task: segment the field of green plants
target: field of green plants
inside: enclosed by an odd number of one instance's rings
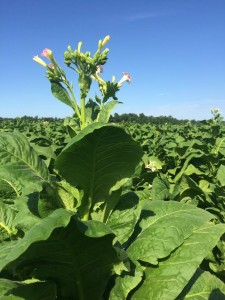
[[[157,125],[132,123],[112,124],[92,130],[78,139],[70,139],[67,126],[61,121],[17,118],[13,120],[2,120],[0,124],[0,187],[0,211],[1,269],[0,290],[1,300],[6,295],[12,299],[191,299],[225,299],[225,246],[224,241],[225,223],[225,127],[214,119],[207,121],[205,125],[197,126],[190,123],[183,125]],[[88,210],[88,216],[85,221],[80,216]],[[63,122],[69,124],[69,118]],[[91,197],[91,205],[87,202]]]
[[[64,71],[57,63],[51,50],[45,49],[41,55],[52,62],[49,66],[37,56],[33,59],[46,69],[53,95],[74,110],[74,115],[63,120],[51,120],[22,118],[0,119],[0,299],[51,300],[55,299],[70,300],[176,300],[187,299],[200,300],[205,299],[216,300],[225,299],[225,127],[219,111],[214,109],[212,119],[198,124],[188,123],[177,125],[125,122],[117,124],[109,122],[111,112],[118,101],[115,95],[125,81],[130,82],[131,76],[125,71],[120,82],[103,80],[100,76],[101,66],[106,62],[108,49],[101,50],[109,40],[109,36],[99,41],[97,50],[93,57],[87,52],[81,52],[81,41],[74,52],[70,46],[64,54],[66,64],[77,72],[80,91],[79,105]],[[93,79],[97,81],[102,95],[85,101]]]

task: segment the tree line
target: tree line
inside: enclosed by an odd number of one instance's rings
[[[183,119],[178,119],[171,116],[147,116],[143,113],[138,114],[132,113],[125,113],[121,114],[115,113],[111,116],[109,121],[114,123],[129,122],[136,122],[141,124],[145,123],[149,123],[157,125],[164,124],[169,124],[173,125],[186,124],[187,122],[191,122],[193,124],[199,124],[205,123],[206,120],[199,121],[195,120]],[[26,116],[11,118],[6,118],[0,117],[0,121],[9,120],[13,121],[20,119],[20,120],[33,121],[37,120],[35,121],[41,120],[50,122],[59,121],[63,121],[63,118],[51,117],[40,117],[36,116],[34,117],[24,115]]]
[[[123,122],[135,122],[143,124],[144,123],[149,123],[157,125],[164,124],[169,124],[173,125],[180,124],[184,124],[188,122],[190,122],[196,124],[201,123],[201,121],[192,120],[184,119],[177,119],[171,116],[147,116],[143,113],[139,114],[131,113],[125,113],[120,115],[117,113],[114,114],[114,115],[110,117],[110,122],[118,123]]]

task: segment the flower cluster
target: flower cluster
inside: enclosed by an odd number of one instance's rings
[[[53,57],[52,50],[45,48],[40,55],[50,60],[51,62],[51,63],[47,65],[38,55],[34,56],[33,59],[36,62],[46,68],[53,69],[54,69],[55,62]],[[122,72],[123,77],[119,80],[118,85],[118,86],[122,86],[123,83],[126,82],[130,83],[132,79],[132,76],[127,72]],[[95,79],[101,83],[102,83],[106,82],[101,78],[99,76],[100,73],[103,73],[103,66],[101,65],[97,65],[97,70],[95,76],[91,78]],[[102,44],[105,44],[104,40]],[[108,41],[109,37],[107,40]]]
[[[54,57],[52,50],[45,48],[40,55],[50,61],[48,65],[42,58],[37,55],[33,57],[33,60],[42,66],[46,69],[46,76],[49,80],[51,84],[51,89],[54,96],[58,99],[72,108],[78,121],[78,126],[82,129],[91,122],[98,120],[99,117],[93,114],[97,120],[90,120],[90,114],[86,108],[88,102],[87,97],[93,80],[97,81],[102,96],[102,100],[97,96],[95,97],[96,101],[96,108],[100,115],[100,111],[102,110],[104,105],[110,98],[114,101],[118,101],[116,94],[119,90],[124,82],[130,83],[132,78],[128,72],[122,72],[122,78],[116,83],[114,75],[111,81],[106,81],[101,77],[101,73],[103,73],[103,66],[106,62],[109,49],[107,48],[103,50],[103,48],[111,38],[108,34],[103,40],[99,40],[98,44],[98,48],[93,57],[90,52],[81,52],[82,42],[78,43],[77,49],[73,50],[71,46],[68,46],[67,51],[64,52],[64,63],[70,68],[77,72],[78,76],[78,83],[80,91],[80,104],[77,102],[72,83],[67,80],[65,71],[59,66]],[[105,114],[108,122],[108,120],[112,109],[118,102],[115,102],[107,108],[109,112]]]
[[[221,114],[221,110],[218,108],[213,108],[212,110],[211,108],[211,113],[214,115]]]
[[[55,74],[60,75],[56,72],[58,68],[59,69],[60,69],[53,56],[52,50],[51,50],[47,48],[46,48],[42,51],[41,56],[42,56],[50,60],[50,63],[48,64],[45,63],[38,55],[33,57],[33,60],[49,70],[50,68],[50,70],[54,70],[55,68]]]
[[[213,116],[212,122],[215,123],[220,124],[223,120],[222,114],[220,109],[218,108],[213,108],[212,110],[211,108],[211,112]]]
[[[158,170],[156,161],[150,161],[148,165],[147,163],[145,166],[145,168],[149,169],[153,172],[159,171]]]

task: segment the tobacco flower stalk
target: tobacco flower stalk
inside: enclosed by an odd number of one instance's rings
[[[114,82],[116,78],[113,76],[112,81],[107,81],[102,78],[101,74],[103,71],[103,66],[106,62],[108,58],[107,56],[109,49],[107,48],[103,50],[103,48],[111,38],[108,34],[104,39],[99,41],[97,50],[92,57],[90,51],[84,52],[82,50],[82,42],[78,43],[77,49],[73,50],[71,46],[68,46],[67,51],[64,52],[64,63],[78,74],[78,84],[80,92],[80,98],[79,105],[76,99],[73,88],[73,84],[67,80],[65,71],[61,68],[54,58],[53,51],[46,47],[42,52],[41,55],[50,61],[47,65],[40,57],[36,56],[32,59],[36,62],[46,68],[46,76],[49,80],[51,84],[51,89],[54,96],[58,99],[72,108],[75,113],[73,117],[78,129],[72,129],[76,132],[78,132],[92,122],[98,122],[100,118],[102,122],[108,122],[112,110],[117,103],[119,103],[116,94],[119,90],[124,82],[131,83],[131,75],[126,72],[122,72],[123,76],[118,83]],[[89,93],[92,82],[92,80],[97,81],[102,97],[101,99],[95,94],[95,102],[90,98],[88,101],[87,97]],[[106,106],[105,103],[110,100],[111,98],[111,104]],[[104,114],[101,112],[104,107]],[[90,109],[93,112],[90,114]]]

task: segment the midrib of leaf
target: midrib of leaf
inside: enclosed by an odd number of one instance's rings
[[[206,294],[207,295],[211,293],[212,291],[213,290],[209,291],[201,292],[198,293],[186,295],[184,299],[191,298],[193,298],[195,296],[200,296]],[[179,300],[179,298],[177,299]]]
[[[166,214],[160,217],[151,223],[142,231],[140,233],[138,236],[139,236],[146,230],[148,230],[148,228],[160,220],[162,220],[162,219],[167,217],[168,216],[172,216],[170,215],[176,214],[182,212],[186,212],[190,213],[191,211],[196,210],[195,208],[191,209],[191,208],[187,210],[178,210],[170,212],[171,213],[166,213]]]
[[[10,227],[8,227],[4,224],[1,222],[0,223],[0,229],[2,227],[10,236],[12,232],[9,228]]]
[[[79,266],[77,263],[77,261],[76,257],[73,256],[75,255],[71,255],[72,260],[75,267],[74,269],[76,273],[77,279],[75,282],[75,286],[76,284],[78,288],[79,298],[81,300],[85,300],[84,293],[83,294],[83,289],[82,278]]]
[[[217,155],[219,151],[221,146],[225,140],[225,138],[221,139],[221,140],[217,148],[216,149],[216,153]]]
[[[1,180],[2,180],[12,187],[18,197],[20,195],[15,186],[13,186],[11,182],[7,181],[5,178],[1,178]]]
[[[90,183],[90,187],[88,195],[88,213],[89,215],[89,210],[91,207],[93,200],[94,185],[95,179],[96,163],[96,156],[97,150],[99,143],[100,138],[102,137],[103,133],[98,137],[95,148],[94,149],[93,155],[94,159],[93,163],[91,179]]]

